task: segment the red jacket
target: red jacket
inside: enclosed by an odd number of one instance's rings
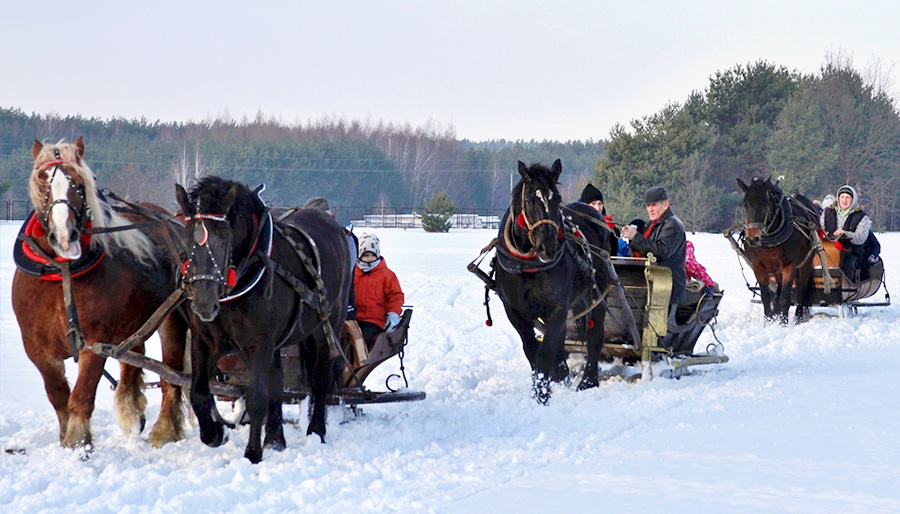
[[[357,309],[357,320],[373,323],[381,327],[385,327],[387,312],[393,312],[400,315],[404,301],[404,294],[401,289],[399,282],[395,274],[388,268],[383,257],[381,262],[369,272],[363,272],[358,266],[354,266],[354,290]]]

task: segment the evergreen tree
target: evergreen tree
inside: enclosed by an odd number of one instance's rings
[[[425,203],[425,213],[422,217],[422,223],[423,227],[426,232],[448,232],[451,225],[450,218],[456,211],[456,206],[449,198],[445,190],[432,194],[430,201]]]

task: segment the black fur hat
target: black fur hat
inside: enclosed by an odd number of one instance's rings
[[[580,197],[579,201],[585,203],[590,203],[595,201],[599,201],[603,202],[603,196],[601,191],[594,186],[592,184],[588,183],[583,190]]]

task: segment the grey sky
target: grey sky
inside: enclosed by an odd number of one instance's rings
[[[900,2],[759,0],[750,2],[708,1],[534,1],[436,2],[418,1],[302,2],[84,1],[75,2],[5,0],[0,7],[0,106],[32,112],[174,121],[203,120],[227,113],[237,120],[261,112],[288,124],[330,117],[422,125],[430,120],[467,139],[604,139],[613,125],[657,112],[668,102],[682,102],[692,90],[704,90],[712,73],[762,59],[807,73],[817,72],[829,51],[843,51],[860,70],[878,60],[885,71],[900,60]]]

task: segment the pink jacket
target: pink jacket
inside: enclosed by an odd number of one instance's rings
[[[694,253],[694,246],[690,241],[686,241],[685,264],[686,277],[688,280],[695,279],[702,281],[706,286],[710,286],[714,284],[714,282],[708,274],[704,266],[703,266],[697,262]]]

